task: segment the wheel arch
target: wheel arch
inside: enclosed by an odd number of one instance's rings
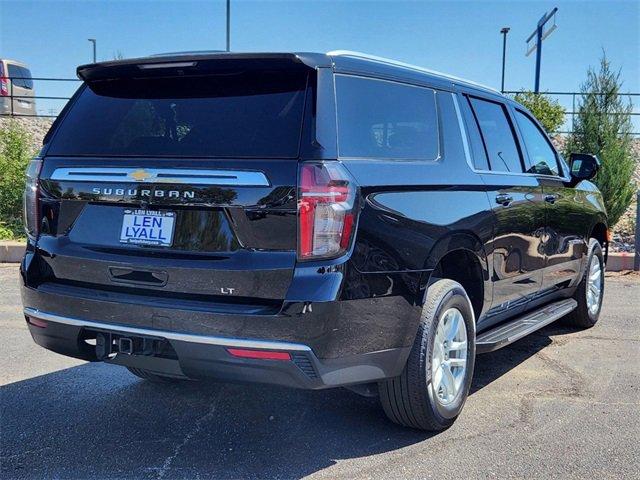
[[[489,306],[492,298],[491,277],[490,267],[484,246],[480,239],[472,233],[464,232],[458,232],[447,236],[439,240],[432,249],[427,260],[428,277],[425,281],[426,287],[441,278],[448,278],[456,281],[462,285],[469,296],[474,312],[476,322]]]
[[[603,219],[598,219],[595,223],[590,230],[588,238],[594,238],[599,241],[603,249],[604,255],[604,260],[606,264],[608,253],[608,230],[606,221]]]

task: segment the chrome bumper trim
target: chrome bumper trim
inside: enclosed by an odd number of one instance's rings
[[[286,342],[239,338],[221,337],[193,334],[120,325],[67,317],[57,315],[40,311],[33,308],[24,308],[24,315],[51,322],[81,327],[91,328],[135,335],[162,337],[171,340],[210,345],[236,347],[270,350],[302,351],[307,352],[312,350],[306,345]]]

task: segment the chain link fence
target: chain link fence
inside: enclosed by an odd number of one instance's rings
[[[81,81],[76,78],[61,78],[39,77],[30,78],[20,77],[7,77],[8,89],[4,90],[0,96],[0,116],[28,116],[50,118],[55,118],[70,98]],[[570,92],[553,91],[541,93],[558,101],[564,109],[565,121],[560,131],[551,133],[562,134],[570,134],[573,130],[578,109],[581,92]],[[640,93],[625,93],[618,96],[628,99],[632,106],[631,114],[633,127],[632,135],[640,137]],[[19,85],[21,80],[29,80],[33,82],[32,88],[25,92],[24,88],[16,85],[17,80]],[[24,106],[27,102],[35,102],[31,113],[28,113]],[[504,94],[515,95],[519,91],[505,91]],[[45,91],[47,95],[38,95],[39,91]]]
[[[541,92],[541,94],[556,100],[564,109],[565,120],[560,130],[550,133],[557,134],[569,134],[573,133],[576,117],[578,113],[579,103],[582,93],[580,92],[564,92],[552,91],[550,92]],[[617,96],[627,100],[631,104],[632,110],[630,114],[633,127],[632,135],[636,137],[640,137],[640,93],[624,93]],[[522,92],[516,91],[504,91],[504,95],[514,95]],[[617,115],[627,114],[627,112],[612,112],[613,115]],[[604,93],[598,93],[594,95],[607,95]]]

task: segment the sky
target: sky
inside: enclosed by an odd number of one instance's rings
[[[525,41],[542,15],[557,5],[557,29],[543,43],[541,91],[576,91],[584,80],[589,66],[595,66],[604,50],[615,69],[621,68],[625,91],[640,92],[640,1],[634,1],[447,1],[332,1],[328,0],[268,1],[231,0],[231,51],[328,51],[338,49],[359,51],[415,64],[500,88],[502,49],[501,27],[509,26],[505,89],[510,90],[533,89],[535,54],[525,58]],[[98,60],[109,60],[120,54],[127,58],[174,51],[225,49],[225,0],[194,1],[166,0],[88,0],[58,1],[0,0],[0,57],[17,59],[28,64],[34,76],[75,78],[75,66],[92,61],[92,50],[87,38],[97,38]],[[69,95],[76,85],[36,82],[38,95]]]

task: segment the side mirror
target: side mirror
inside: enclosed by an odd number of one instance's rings
[[[600,162],[596,155],[573,153],[570,156],[570,174],[575,183],[584,180],[589,180],[594,178],[600,166]]]

